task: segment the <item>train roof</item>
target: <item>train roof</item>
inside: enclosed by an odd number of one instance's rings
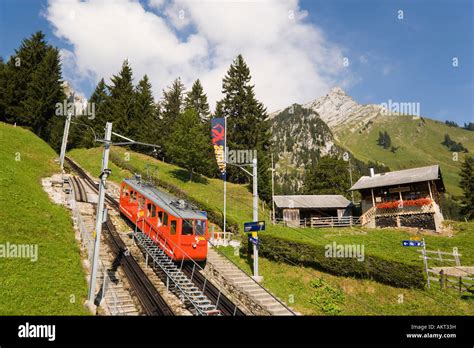
[[[143,194],[150,200],[156,204],[168,213],[174,216],[186,219],[207,219],[207,217],[201,213],[193,209],[187,203],[185,206],[181,206],[177,203],[180,199],[173,195],[162,191],[151,185],[143,182],[136,179],[124,179],[124,182],[134,189]]]

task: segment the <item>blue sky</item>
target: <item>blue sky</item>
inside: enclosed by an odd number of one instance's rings
[[[437,0],[398,0],[362,0],[304,1],[299,2],[300,10],[308,12],[303,21],[309,26],[313,25],[321,30],[327,43],[336,46],[340,56],[349,58],[349,65],[321,84],[308,85],[315,89],[314,96],[309,92],[295,102],[304,102],[317,97],[323,89],[332,84],[342,84],[347,93],[360,103],[385,103],[389,100],[403,102],[420,102],[422,115],[440,120],[453,120],[459,123],[474,121],[473,98],[474,94],[473,77],[473,2],[466,0],[441,1]],[[0,0],[0,55],[7,59],[23,39],[38,30],[42,30],[51,44],[75,53],[76,44],[73,37],[66,39],[66,34],[61,38],[55,36],[51,19],[43,15],[48,7],[48,1],[20,0]],[[103,71],[95,72],[86,78],[66,70],[73,68],[65,65],[65,75],[75,76],[74,86],[88,97]],[[178,37],[188,36],[193,27],[174,29]],[[161,74],[156,79],[166,85],[170,82]],[[458,57],[459,67],[452,67],[452,57]],[[138,66],[137,70],[149,74],[145,66]],[[403,19],[397,19],[399,9],[403,11]],[[152,10],[159,14],[163,9],[158,7]],[[256,68],[251,65],[252,73],[257,75]],[[323,67],[329,64],[327,55]],[[256,82],[257,93],[260,85]],[[305,86],[294,85],[300,89]],[[117,62],[115,71],[120,67]],[[270,91],[274,94],[279,91]]]

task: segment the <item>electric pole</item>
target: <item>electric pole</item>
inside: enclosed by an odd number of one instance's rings
[[[60,156],[60,166],[61,172],[64,168],[64,161],[67,144],[69,130],[72,116],[71,112],[68,112],[68,113],[65,124],[62,142]]]
[[[88,301],[92,306],[94,303],[96,281],[98,266],[98,262],[100,251],[100,241],[103,221],[106,217],[104,213],[106,186],[106,180],[110,172],[108,169],[108,163],[112,131],[112,122],[106,122],[104,147],[101,170],[100,177],[99,190],[96,219],[95,236],[92,269],[89,287]]]

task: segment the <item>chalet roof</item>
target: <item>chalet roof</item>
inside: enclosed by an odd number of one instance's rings
[[[135,179],[126,179],[123,181],[137,191],[142,193],[146,197],[160,207],[165,211],[170,214],[176,217],[180,217],[184,219],[208,219],[198,211],[193,209],[187,204],[181,208],[177,202],[180,199],[173,195],[160,190],[153,186],[147,183],[142,182]]]
[[[278,196],[274,196],[274,200],[277,207],[282,208],[345,208],[351,205],[351,202],[341,195],[280,195]]]
[[[362,176],[349,190],[358,190],[370,188],[384,187],[388,186],[397,185],[434,180],[441,180],[442,185],[442,179],[439,165],[433,165],[431,166],[421,167],[389,172],[385,173],[376,174],[372,177],[368,176]]]

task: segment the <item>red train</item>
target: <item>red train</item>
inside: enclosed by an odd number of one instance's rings
[[[137,179],[126,179],[121,183],[120,206],[120,211],[143,232],[151,238],[174,260],[183,260],[205,261],[207,256],[208,241],[208,221],[204,213],[191,208],[188,203],[158,189]]]

